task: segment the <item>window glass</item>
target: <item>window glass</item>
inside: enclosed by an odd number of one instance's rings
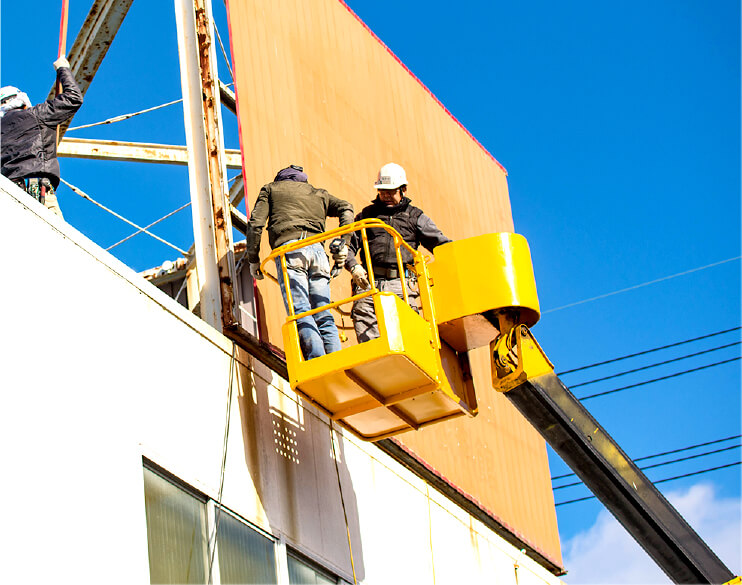
[[[319,570],[293,555],[289,553],[288,558],[288,564],[289,580],[292,585],[335,585],[338,581],[326,573]]]
[[[206,539],[205,522],[206,508],[203,502],[145,467],[144,471],[145,497],[151,583],[206,583]]]
[[[277,576],[274,541],[222,510],[219,515],[218,534],[217,545],[218,549],[220,580],[223,585],[240,583],[249,584],[277,584]]]

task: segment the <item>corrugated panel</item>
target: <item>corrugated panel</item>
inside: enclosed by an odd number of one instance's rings
[[[375,197],[373,185],[379,166],[392,160],[405,167],[410,181],[408,195],[453,239],[513,229],[505,171],[343,3],[333,0],[254,0],[250,2],[231,1],[228,6],[247,199],[251,207],[262,185],[272,180],[278,170],[292,163],[304,165],[311,183],[351,202],[357,212]],[[476,419],[454,421],[414,434],[401,435],[398,439],[458,487],[480,501],[483,506],[558,565],[562,563],[544,442],[504,400],[490,392],[489,367],[481,358],[474,367],[481,413]],[[280,347],[284,310],[278,287],[267,279],[258,285],[263,338]],[[346,275],[333,281],[333,298],[349,295],[349,282]],[[354,337],[349,317],[344,318],[350,337]],[[263,242],[262,257],[269,251],[266,237]]]

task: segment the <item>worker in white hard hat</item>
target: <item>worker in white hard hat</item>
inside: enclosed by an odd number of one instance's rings
[[[1,161],[0,173],[11,180],[49,209],[61,217],[55,191],[60,181],[60,169],[57,157],[57,126],[70,119],[82,105],[83,96],[71,72],[69,63],[63,55],[53,63],[57,73],[57,81],[62,87],[61,93],[33,107],[28,96],[15,87],[7,86],[0,88],[0,139]]]
[[[381,167],[374,186],[377,190],[377,197],[355,217],[355,221],[372,218],[377,218],[392,226],[414,250],[421,246],[432,252],[437,246],[451,242],[422,210],[411,205],[411,201],[406,195],[408,181],[405,170],[397,163],[388,163]],[[385,229],[366,229],[376,287],[381,291],[392,292],[403,298],[402,284],[392,237]],[[372,297],[365,297],[354,302],[351,312],[358,343],[379,337],[379,333]],[[364,265],[362,242],[360,232],[354,232],[349,245],[350,251],[344,267],[351,272],[353,294],[368,289],[370,285]],[[405,274],[410,306],[419,310],[419,290],[414,274]],[[401,248],[403,264],[409,264],[413,258],[405,248]],[[356,253],[361,250],[361,263],[356,258]]]

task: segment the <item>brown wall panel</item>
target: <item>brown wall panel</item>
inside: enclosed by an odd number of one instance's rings
[[[407,170],[409,182],[408,194],[450,238],[458,239],[486,233],[513,230],[505,170],[470,135],[343,3],[336,0],[231,0],[228,7],[247,201],[251,207],[262,185],[272,179],[278,170],[292,163],[304,165],[311,183],[351,202],[357,212],[375,197],[373,185],[379,166],[393,160]],[[472,356],[481,414],[472,420],[462,418],[397,438],[455,485],[481,502],[482,506],[555,563],[562,563],[544,442],[505,400],[491,390],[489,366],[485,351]],[[281,347],[280,327],[285,316],[278,286],[265,279],[259,286],[261,328],[267,340]],[[333,281],[333,299],[349,296],[348,274]],[[268,255],[269,245],[264,237],[260,257]],[[354,340],[350,319],[343,321],[350,336]]]

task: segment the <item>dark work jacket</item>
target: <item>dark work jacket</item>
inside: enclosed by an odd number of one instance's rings
[[[442,244],[451,242],[422,210],[412,205],[409,198],[404,195],[398,205],[390,207],[381,202],[377,197],[370,206],[365,207],[356,217],[355,221],[372,218],[380,219],[392,227],[402,236],[403,240],[415,250],[421,245],[430,251]],[[392,236],[382,228],[371,228],[366,230],[368,239],[372,265],[377,268],[397,268],[397,260]],[[358,263],[354,255],[361,249],[361,258],[364,259],[361,231],[356,231],[351,238],[349,256],[344,267],[350,270]],[[401,246],[402,261],[406,264],[412,261],[411,253]]]
[[[259,262],[259,249],[262,232],[267,220],[267,225],[270,247],[275,248],[292,239],[299,239],[302,235],[311,236],[325,231],[325,217],[338,217],[340,227],[352,223],[353,211],[351,204],[330,194],[326,190],[316,188],[308,183],[288,179],[273,182],[263,186],[254,206],[247,226],[246,247],[248,261],[252,263]]]
[[[30,177],[47,177],[56,190],[60,181],[60,170],[57,158],[56,127],[72,117],[82,104],[83,96],[69,68],[61,66],[57,71],[57,80],[61,83],[63,91],[58,95],[30,108],[7,111],[0,120],[1,174],[12,180]]]

